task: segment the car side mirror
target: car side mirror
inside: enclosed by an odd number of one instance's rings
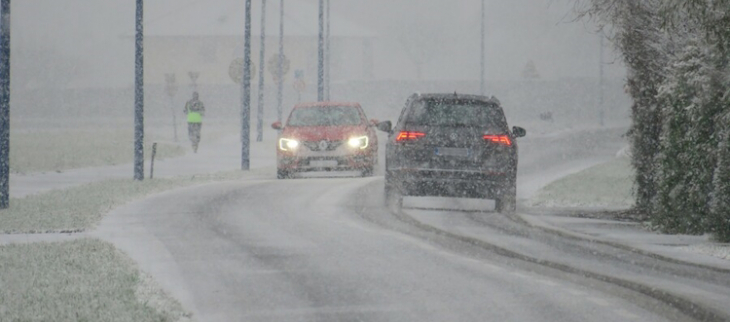
[[[376,124],[376,126],[378,130],[388,133],[391,133],[392,131],[392,122],[390,121],[384,121]]]
[[[516,126],[514,126],[512,130],[513,134],[513,136],[517,138],[526,136],[526,131],[524,128]]]
[[[282,123],[277,121],[278,122],[275,122],[271,125],[273,129],[277,130],[281,130],[283,128]]]

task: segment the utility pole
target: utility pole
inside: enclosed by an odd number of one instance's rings
[[[280,0],[280,8],[279,49],[279,55],[277,75],[278,76],[277,87],[277,121],[282,123],[283,105],[283,74],[284,52],[284,0]]]
[[[9,166],[10,121],[10,39],[11,13],[10,8],[11,0],[2,0],[0,3],[0,101],[0,209],[5,209],[9,207],[9,177],[10,173]]]
[[[331,44],[330,21],[330,0],[326,0],[326,26],[325,57],[326,61],[325,70],[325,81],[326,87],[325,96],[325,100],[330,101],[331,81],[330,75],[331,67]]]
[[[242,90],[242,102],[241,121],[242,123],[241,130],[242,153],[241,151],[241,170],[249,170],[250,166],[250,157],[249,153],[250,143],[250,119],[251,83],[251,12],[251,0],[246,0],[245,5],[245,23],[244,56]]]
[[[143,15],[144,9],[143,0],[136,0],[136,44],[135,67],[135,131],[134,154],[134,179],[140,181],[144,180],[144,89],[143,80],[144,72],[144,65],[143,44],[144,40],[143,25]]]
[[[262,0],[261,19],[260,53],[259,76],[258,98],[257,119],[257,142],[262,142],[263,138],[263,125],[264,103],[264,92],[265,54],[265,34],[266,12],[266,0]]]
[[[600,34],[600,39],[599,62],[599,124],[604,127],[604,118],[605,114],[604,109],[604,38],[603,34]]]
[[[324,101],[324,0],[319,0],[319,28],[318,51],[318,101]]]
[[[485,94],[485,35],[485,19],[486,21],[485,12],[485,1],[487,0],[482,0],[481,3],[481,48],[480,61],[481,65],[480,78],[480,94],[483,95]]]

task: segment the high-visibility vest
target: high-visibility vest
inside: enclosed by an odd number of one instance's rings
[[[202,123],[202,116],[200,113],[196,112],[188,112],[187,118],[187,122],[190,123]]]
[[[190,123],[202,123],[202,115],[200,111],[203,104],[199,101],[190,101],[186,104],[187,118],[187,122]]]

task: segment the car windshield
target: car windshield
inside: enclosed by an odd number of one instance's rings
[[[407,120],[407,124],[435,126],[477,126],[498,129],[502,129],[503,116],[498,109],[491,105],[485,103],[473,101],[439,100],[425,100],[414,104],[408,116]]]
[[[288,122],[288,126],[296,127],[317,126],[344,126],[357,125],[361,123],[361,119],[360,114],[357,108],[352,106],[319,106],[315,107],[297,108],[293,110]]]

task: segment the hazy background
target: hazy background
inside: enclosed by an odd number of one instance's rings
[[[134,1],[120,0],[25,0],[13,2],[13,11],[14,80],[21,81],[12,85],[21,86],[31,78],[36,83],[55,79],[48,85],[109,86],[127,86],[133,83],[133,44],[126,38],[134,29]],[[415,67],[403,50],[403,38],[412,35],[413,40],[432,40],[422,42],[423,49],[429,53],[422,77],[426,79],[479,79],[479,56],[480,0],[332,0],[332,15],[342,15],[371,30],[377,37],[374,42],[376,79],[417,79]],[[594,26],[574,21],[571,0],[487,0],[487,79],[492,80],[518,79],[527,62],[533,60],[541,76],[545,79],[597,77],[599,62],[599,39]],[[146,21],[201,2],[214,6],[217,0],[146,0]],[[606,65],[608,78],[623,77],[623,68],[614,64],[611,52],[607,50]],[[277,10],[279,1],[268,0],[270,10]],[[261,2],[254,0],[254,26],[258,23],[255,13]],[[24,54],[29,52],[42,56],[32,60]],[[316,6],[318,0],[299,0]],[[429,36],[418,38],[415,32],[423,32]]]
[[[22,121],[49,124],[101,123],[98,119],[116,118],[129,127],[133,102],[133,91],[135,2],[130,0],[24,0],[12,2],[12,83],[13,121],[18,129]],[[332,15],[359,25],[373,34],[373,70],[371,79],[357,79],[363,75],[342,75],[342,79],[333,79],[332,95],[334,99],[360,101],[370,116],[381,118],[394,118],[407,96],[415,91],[477,92],[479,88],[480,18],[481,0],[331,0]],[[487,0],[486,26],[487,92],[502,99],[512,123],[528,124],[538,121],[539,112],[552,111],[558,123],[566,126],[597,121],[600,106],[599,67],[600,39],[593,25],[576,21],[572,11],[574,0]],[[604,88],[607,117],[622,122],[627,121],[629,101],[623,92],[624,67],[617,63],[607,42],[604,63],[606,82]],[[212,108],[208,119],[221,119],[236,128],[236,118],[240,111],[240,92],[233,82],[225,85],[201,89],[201,95]],[[169,99],[162,88],[147,84],[145,91],[147,124],[169,125],[170,113],[179,113],[191,90],[183,88],[174,99]],[[190,7],[220,6],[223,0],[146,0],[145,19],[149,30],[164,17],[172,17]],[[266,87],[266,122],[274,121],[275,88]],[[309,85],[301,100],[316,100],[316,77],[307,74]],[[524,80],[522,72],[529,61],[533,61],[540,78],[536,80]],[[288,84],[284,96],[285,115],[298,98]],[[253,27],[258,30],[260,1],[253,0]],[[244,11],[230,13],[231,19],[243,26]],[[279,7],[279,0],[268,0],[268,9],[275,12]],[[318,0],[286,0],[307,3],[316,8]],[[309,27],[317,28],[316,16],[312,16]],[[268,35],[277,35],[279,30],[267,30]],[[277,42],[277,37],[269,37],[269,43]],[[286,12],[294,17],[299,12]],[[289,31],[297,26],[286,25]],[[333,22],[332,31],[339,26]]]

